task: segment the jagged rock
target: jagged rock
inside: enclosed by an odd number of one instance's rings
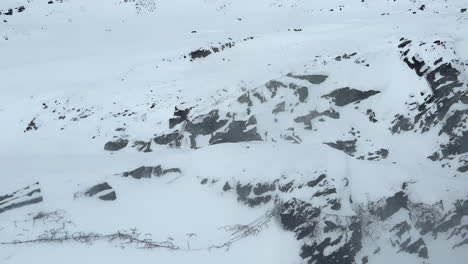
[[[276,185],[271,183],[257,183],[253,188],[253,193],[258,196],[259,195],[261,195],[267,192],[275,191],[276,189]]]
[[[152,152],[151,147],[151,142],[152,142],[151,140],[147,142],[143,141],[136,141],[134,142],[132,147],[138,148],[137,149],[138,151],[148,153],[148,152]]]
[[[315,208],[309,203],[294,198],[282,204],[280,211],[280,215],[281,223],[284,229],[295,233],[298,240],[303,238],[312,234],[315,228],[317,220],[316,218],[320,215],[321,211],[319,208]]]
[[[232,121],[225,130],[224,132],[217,132],[211,137],[209,141],[210,145],[218,144],[223,143],[233,143],[249,141],[260,141],[262,140],[261,136],[257,132],[256,126],[249,129],[246,128],[250,125],[255,125],[257,120],[253,116],[247,121]]]
[[[169,121],[169,128],[171,129],[178,124],[179,124],[186,120],[188,115],[190,111],[190,108],[186,109],[180,110],[176,107],[175,106],[174,114],[175,118],[170,118]]]
[[[424,258],[428,258],[428,250],[426,244],[422,238],[420,238],[416,241],[412,243],[410,238],[400,244],[400,251],[398,252],[403,251],[411,254],[415,254],[417,253],[419,257]]]
[[[211,110],[208,114],[195,117],[195,118],[187,123],[185,130],[193,135],[210,135],[222,127],[227,124],[228,120],[221,120],[219,115],[218,110]]]
[[[238,195],[240,201],[241,200],[246,200],[250,193],[251,193],[252,189],[252,185],[250,184],[243,185],[240,183],[238,183],[236,187],[236,191]]]
[[[99,199],[106,201],[111,201],[116,200],[116,194],[112,187],[106,182],[100,184],[98,184],[89,188],[85,193],[85,195],[89,197],[98,196]]]
[[[458,200],[455,205],[455,208],[449,211],[441,220],[436,226],[433,232],[433,233],[436,238],[438,234],[441,233],[449,231],[452,228],[461,224],[461,221],[463,217],[468,216],[468,199],[466,200]],[[468,231],[466,234],[468,235]]]
[[[247,92],[243,94],[239,97],[238,97],[237,101],[242,104],[248,103],[247,104],[249,107],[253,105],[253,102],[251,101],[249,92]]]
[[[306,124],[306,129],[311,129],[311,125],[312,125],[311,121],[316,118],[318,117],[325,116],[335,119],[339,119],[340,116],[338,112],[337,112],[332,109],[321,112],[319,112],[315,110],[311,111],[307,115],[299,116],[294,119],[294,122],[299,123],[304,123],[305,126]]]
[[[174,132],[168,134],[164,134],[159,136],[156,136],[153,140],[156,144],[163,145],[169,145],[174,146],[174,145],[178,147],[180,146],[180,141],[183,137],[183,135],[179,135],[179,133],[178,131],[174,131]]]
[[[320,84],[324,82],[328,77],[329,76],[323,75],[295,75],[291,73],[287,74],[287,76],[293,78],[303,80],[305,80],[312,84]]]
[[[37,124],[35,123],[35,119],[36,118],[32,119],[24,131],[25,132],[33,130],[37,130],[38,128]]]
[[[382,221],[386,220],[387,219],[398,211],[403,208],[408,210],[408,198],[407,194],[403,191],[396,192],[393,196],[386,199],[383,206],[378,208],[375,212],[375,214],[379,216]]]
[[[256,92],[252,94],[254,95],[253,96],[257,98],[261,103],[265,103],[266,102],[266,98],[259,93],[257,92]]]
[[[318,184],[323,180],[326,178],[326,174],[321,174],[317,179],[307,182],[307,186],[310,187],[314,187]]]
[[[308,92],[308,88],[304,86],[299,86],[293,83],[290,83],[289,86],[290,89],[294,90],[294,95],[296,95],[301,103],[305,102],[305,101],[307,98],[309,93]]]
[[[227,181],[223,187],[223,191],[226,191],[224,192],[231,190],[232,188],[228,182]]]
[[[344,87],[333,91],[330,93],[321,97],[326,98],[331,98],[334,103],[338,106],[344,106],[348,104],[360,101],[368,98],[369,97],[379,93],[381,92],[372,90],[366,91],[359,91],[361,90],[352,89],[348,87]]]
[[[111,141],[107,142],[104,146],[104,149],[108,151],[116,151],[120,150],[124,148],[128,145],[129,141],[125,139],[119,139],[115,141]]]
[[[355,258],[357,254],[362,248],[362,236],[361,225],[357,218],[350,218],[351,224],[341,228],[345,229],[339,233],[342,233],[335,240],[331,237],[327,237],[323,240],[314,242],[310,245],[304,244],[302,248],[301,257],[305,259],[309,259],[308,263],[333,264],[352,263],[356,263]],[[324,250],[328,247],[338,247],[331,252],[327,252]]]
[[[26,187],[22,189],[16,191],[10,194],[0,195],[0,214],[10,210],[17,209],[26,206],[38,203],[43,201],[43,197],[41,195],[41,190],[39,187],[39,182],[34,184]]]
[[[265,86],[271,93],[271,98],[274,98],[276,95],[279,88],[285,88],[288,86],[278,81],[272,80],[265,84]]]
[[[148,178],[155,177],[160,177],[166,174],[171,173],[181,173],[181,170],[178,168],[162,169],[161,165],[159,165],[154,167],[150,166],[143,166],[131,171],[122,173],[122,176],[127,177],[132,177],[136,179]]]
[[[395,120],[392,121],[393,126],[391,129],[391,131],[393,134],[398,133],[402,131],[409,131],[413,129],[414,127],[410,118],[405,117],[402,115],[398,115]]]
[[[212,53],[210,50],[203,49],[199,49],[194,51],[193,51],[189,54],[192,60],[194,60],[200,58],[204,58],[208,56]]]
[[[277,104],[273,110],[272,109],[272,114],[277,114],[281,112],[284,112],[285,110],[285,101],[282,102]]]
[[[358,159],[364,160],[364,159],[368,160],[377,161],[384,159],[386,159],[389,153],[390,152],[386,149],[382,148],[373,152],[370,152],[365,155],[359,156]]]
[[[353,156],[356,151],[356,145],[357,141],[355,138],[354,140],[350,140],[344,141],[339,140],[335,142],[330,142],[324,143],[324,144],[336,149],[340,150],[351,156]]]

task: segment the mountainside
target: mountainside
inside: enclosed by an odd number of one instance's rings
[[[468,253],[468,0],[423,1],[411,0],[344,1],[332,0],[191,0],[4,0],[0,2],[0,139],[0,263],[199,263],[358,264],[415,263],[427,264],[466,263]]]

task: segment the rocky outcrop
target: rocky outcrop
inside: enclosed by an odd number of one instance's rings
[[[96,197],[101,200],[108,201],[112,201],[117,199],[116,194],[112,187],[106,182],[105,182],[93,186],[84,192],[85,196],[92,197]]]
[[[163,169],[161,165],[156,165],[158,166],[142,166],[131,171],[125,172],[121,174],[117,174],[124,177],[131,177],[135,179],[139,179],[155,177],[160,177],[165,175],[171,173],[181,174],[183,172],[178,168],[173,168]]]
[[[41,194],[41,190],[39,186],[39,182],[34,184],[26,187],[9,194],[0,195],[0,214],[8,211],[20,208],[42,202],[43,198]]]

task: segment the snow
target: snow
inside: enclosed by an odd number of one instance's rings
[[[0,242],[36,236],[54,224],[45,224],[28,233],[21,228],[33,229],[30,222],[16,228],[12,223],[26,219],[31,213],[64,210],[64,219],[72,221],[69,230],[108,233],[136,228],[158,240],[172,239],[185,250],[144,250],[102,241],[91,246],[73,243],[14,245],[0,245],[0,263],[55,263],[155,263],[304,263],[299,254],[302,242],[295,239],[293,233],[282,229],[278,219],[272,219],[267,228],[257,235],[240,240],[228,249],[205,249],[230,237],[221,227],[248,223],[264,214],[271,206],[251,208],[238,202],[235,194],[221,191],[225,182],[264,182],[276,180],[285,175],[294,179],[311,180],[315,171],[327,171],[344,205],[339,213],[347,216],[356,214],[348,200],[363,204],[393,195],[406,182],[411,182],[409,196],[414,202],[451,204],[468,194],[468,178],[454,168],[444,168],[426,158],[444,138],[433,131],[423,134],[410,132],[392,135],[389,128],[394,116],[404,110],[409,96],[431,91],[426,82],[404,66],[397,48],[400,37],[429,41],[444,39],[456,50],[456,56],[447,51],[446,56],[468,62],[468,14],[459,11],[468,5],[466,0],[442,1],[340,1],[268,0],[248,1],[208,0],[176,1],[64,0],[63,2],[4,0],[0,2],[0,11],[24,5],[27,9],[11,16],[0,15],[0,179],[0,196],[38,182],[45,202],[0,214]],[[153,145],[153,153],[143,153],[129,147],[117,152],[103,151],[104,144],[115,137],[127,137],[130,141],[147,140],[168,130],[167,120],[173,116],[174,107],[196,107],[189,115],[193,117],[219,108],[221,112],[241,111],[242,107],[234,103],[244,90],[265,90],[264,84],[273,79],[291,81],[286,75],[292,72],[298,74],[326,74],[327,81],[317,85],[295,80],[309,89],[307,104],[295,108],[293,112],[278,113],[279,122],[274,122],[271,112],[274,102],[255,105],[259,131],[277,139],[291,125],[301,136],[302,144],[279,141],[228,143],[209,146],[209,137],[205,138],[200,149],[174,148]],[[304,125],[290,120],[314,110],[325,111],[332,104],[320,97],[342,87],[381,91],[358,105],[352,104],[334,108],[340,112],[340,119],[313,120],[312,125],[317,131],[303,132]],[[391,149],[388,158],[377,162],[356,159],[322,143],[350,139],[350,128],[359,128],[361,139],[357,146],[360,155],[382,148]],[[168,168],[180,168],[183,173],[138,180],[116,175],[139,167],[159,165]],[[117,200],[110,203],[88,197],[74,198],[74,194],[104,181],[109,183],[117,193]],[[189,53],[200,48],[209,48],[234,40],[236,46],[190,62]],[[386,263],[395,256],[393,248],[380,255],[369,258],[370,263]],[[370,123],[366,114],[366,109],[373,109],[379,122]],[[357,52],[355,57],[337,63],[334,57]],[[432,254],[430,263],[447,263],[442,255]],[[468,255],[460,249],[452,256],[455,263]],[[38,126],[37,130],[23,132],[33,118]],[[199,185],[203,178],[218,180],[213,186]],[[399,255],[402,263],[411,263],[413,256]],[[446,252],[442,242],[433,240],[434,247]],[[126,110],[136,113],[130,116],[116,115]],[[289,195],[312,196],[302,190]],[[290,92],[282,100],[297,100]],[[51,110],[63,111],[64,120]],[[350,180],[349,188],[344,186],[345,178]],[[417,10],[422,4],[427,5],[424,11]],[[186,237],[190,233],[197,233],[196,237]],[[79,118],[85,112],[89,117]]]

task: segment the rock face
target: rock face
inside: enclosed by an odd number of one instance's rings
[[[359,91],[361,90],[352,89],[348,87],[344,87],[344,88],[337,89],[330,93],[323,96],[321,97],[327,98],[331,98],[334,103],[338,106],[343,106],[369,98],[369,97],[379,93],[381,92],[372,90],[366,91]]]
[[[119,139],[115,141],[111,141],[107,142],[104,146],[104,149],[108,151],[116,151],[120,150],[124,148],[128,145],[129,141],[125,139]]]
[[[427,156],[432,160],[442,162],[454,159],[458,160],[458,171],[463,172],[467,170],[468,162],[468,134],[467,130],[468,118],[468,87],[466,81],[462,80],[461,70],[457,69],[464,67],[456,59],[452,59],[440,57],[436,60],[431,58],[423,59],[418,51],[423,47],[427,47],[443,55],[450,47],[446,42],[439,40],[435,40],[430,43],[419,41],[415,41],[402,38],[399,46],[401,57],[408,67],[414,71],[417,75],[424,78],[427,82],[431,91],[426,94],[422,92],[422,97],[411,101],[407,104],[412,106],[407,113],[396,115],[391,128],[392,133],[399,133],[407,131],[413,131],[422,133],[426,133],[433,129],[438,130],[440,135],[444,134],[448,136],[448,141],[440,144],[439,150]]]
[[[305,80],[312,84],[320,84],[324,82],[328,77],[327,75],[295,75],[292,73],[290,73],[286,76],[302,80]]]
[[[124,177],[131,177],[135,179],[139,179],[155,177],[160,177],[170,173],[175,173],[180,174],[181,172],[180,168],[175,168],[163,169],[161,165],[158,165],[154,167],[150,166],[143,166],[128,172],[125,172],[121,174],[120,175]]]
[[[43,198],[41,194],[41,190],[39,186],[39,182],[34,184],[26,187],[9,194],[0,195],[0,214],[5,212],[27,206],[42,202]]]
[[[116,194],[112,187],[106,182],[91,186],[85,193],[86,196],[91,197],[97,197],[101,200],[108,201],[112,201],[117,199]]]

